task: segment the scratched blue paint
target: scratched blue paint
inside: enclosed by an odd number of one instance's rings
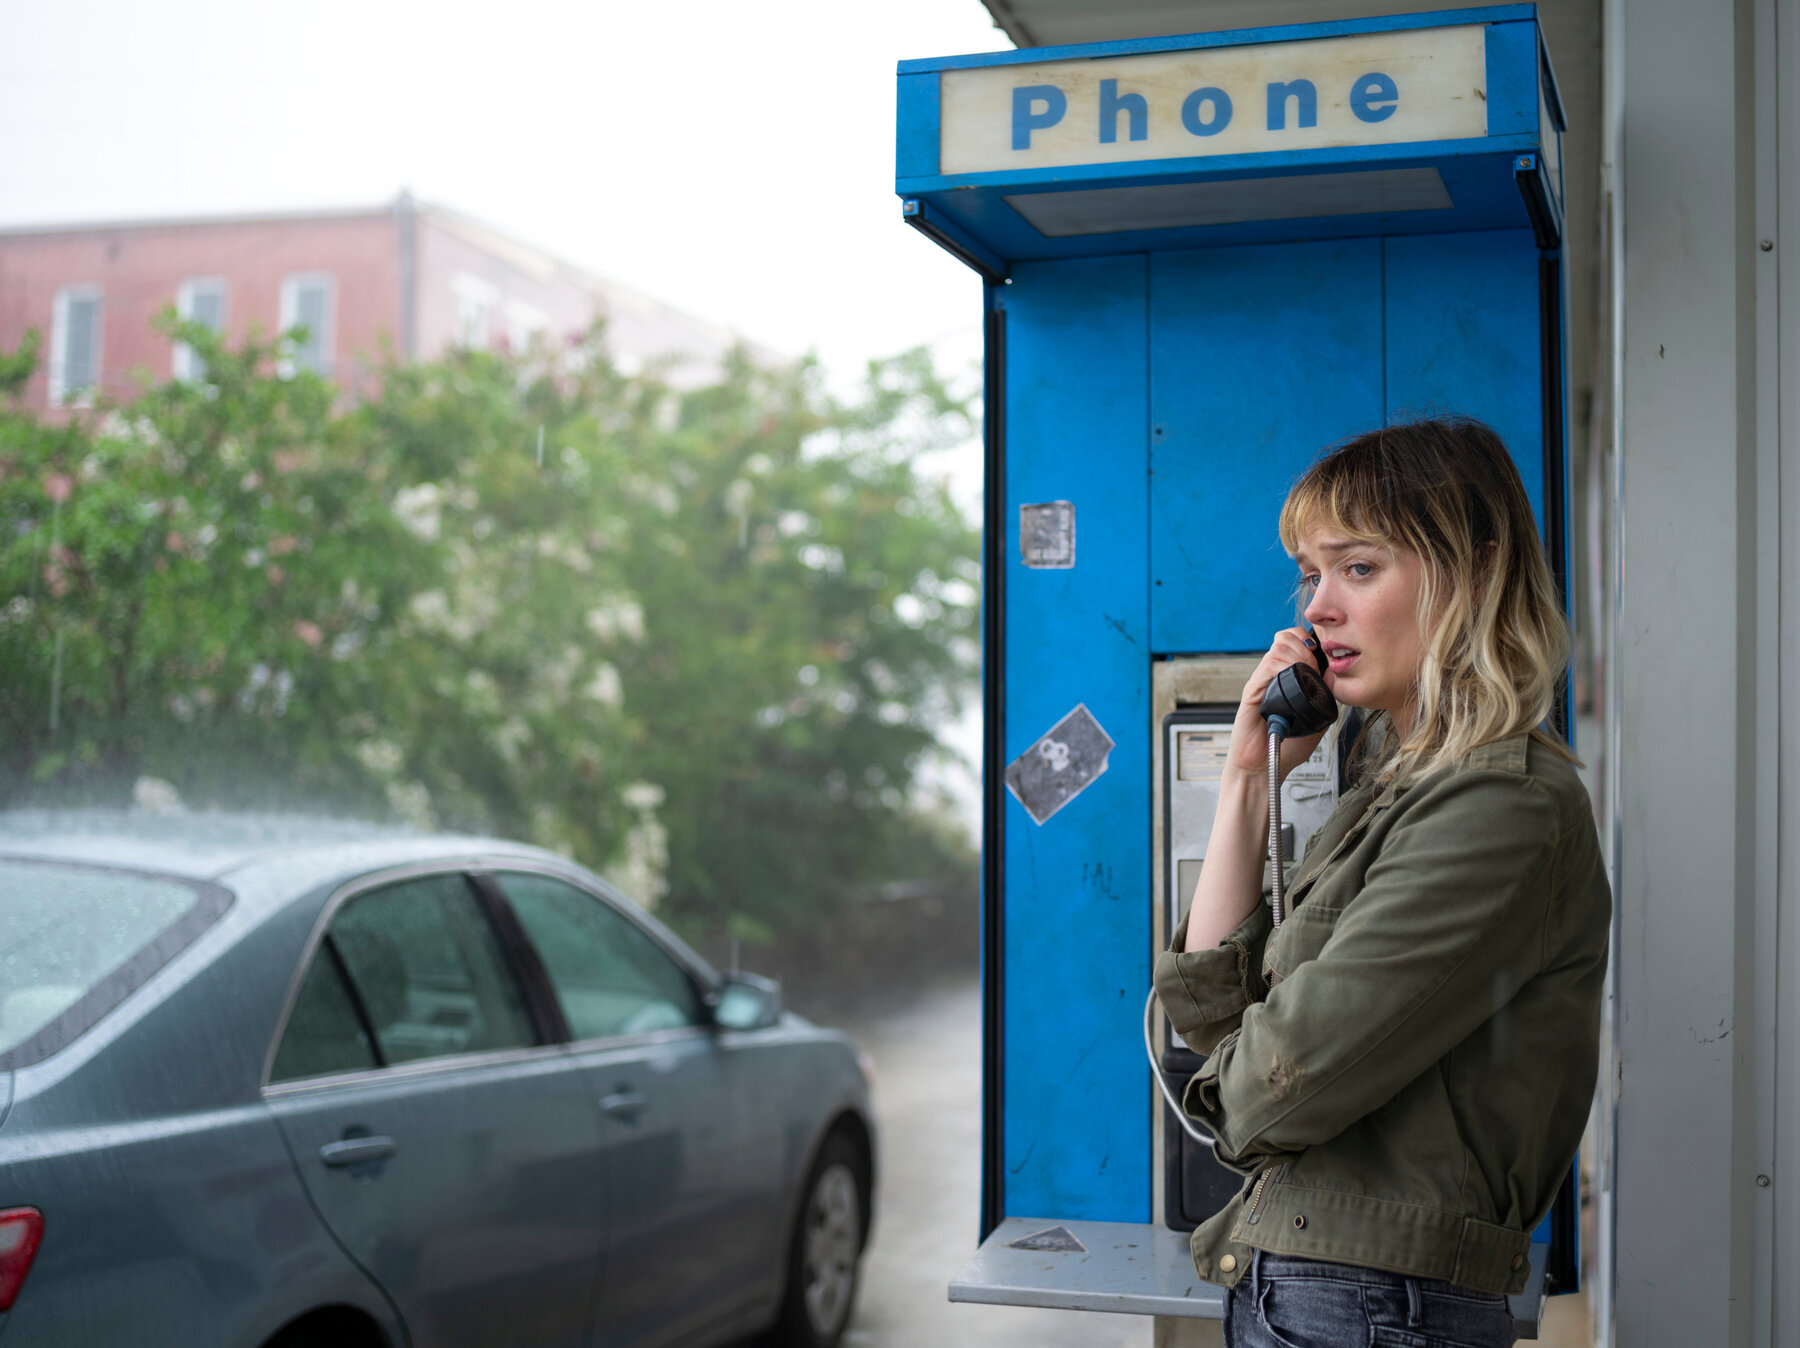
[[[1276,538],[1277,516],[1290,484],[1330,443],[1382,423],[1381,241],[1363,239],[1151,254],[1151,633],[1156,653],[1263,651],[1275,629],[1292,623],[1295,568]]]
[[[1011,1215],[1147,1222],[1151,1211],[1151,1120],[1139,1022],[1151,955],[1150,667],[1147,603],[1145,399],[1147,264],[1141,256],[1020,265],[1002,294],[1007,311],[1006,638],[1005,759],[1010,762],[1077,704],[1083,702],[1116,742],[1107,771],[1041,827],[1005,795],[1005,915],[1004,1212]],[[1061,499],[1076,505],[1076,565],[1068,570],[1028,570],[1019,559],[1018,505]]]
[[[1388,421],[1446,411],[1474,416],[1493,426],[1511,450],[1542,529],[1544,500],[1538,263],[1540,255],[1529,230],[1387,239],[1385,244]]]
[[[1510,4],[1367,18],[1125,40],[1076,45],[1047,46],[997,52],[900,60],[896,69],[901,74],[1047,62],[1179,50],[1203,50],[1209,48],[1332,37],[1361,33],[1416,30],[1464,24],[1534,21],[1537,7],[1531,4]]]
[[[1494,24],[1488,28],[1486,44],[1488,137],[1493,138],[1522,134],[1537,135],[1539,122],[1539,34],[1535,21]]]
[[[1555,100],[1553,78],[1543,64],[1534,8],[1515,5],[1382,18],[902,62],[902,147],[897,163],[896,190],[904,197],[924,199],[971,238],[1006,261],[1299,240],[1517,228],[1529,223],[1510,171],[1513,155],[1538,151],[1549,128],[1539,129],[1539,82]],[[1472,23],[1486,24],[1488,135],[1457,140],[1072,165],[953,175],[937,173],[938,100],[909,113],[925,89],[905,82],[948,70],[1232,46]],[[1350,216],[1141,231],[1052,239],[1040,235],[1003,198],[1020,193],[1170,184],[1378,167],[1406,168],[1432,166],[1442,175],[1453,206],[1446,211]],[[1224,103],[1217,101],[1191,106],[1190,122],[1206,113],[1200,133],[1225,124]],[[1387,88],[1368,88],[1363,113],[1379,116]],[[1281,121],[1301,120],[1302,99],[1283,99]],[[1260,107],[1233,109],[1235,116],[1265,117]],[[927,133],[933,138],[929,151],[910,142]],[[1030,110],[1047,120],[1050,109],[1033,104]],[[1071,106],[1066,116],[1086,115]]]
[[[900,179],[937,176],[940,167],[941,109],[940,75],[934,71],[903,75],[898,78],[896,117],[896,176]]]

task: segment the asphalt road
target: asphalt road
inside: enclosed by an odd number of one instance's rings
[[[875,1100],[883,1162],[874,1237],[865,1259],[857,1309],[844,1343],[858,1348],[1150,1348],[1153,1325],[1148,1317],[949,1303],[946,1285],[976,1246],[979,1209],[981,1012],[977,985],[972,982],[929,994],[903,1010],[850,1028],[876,1063]]]

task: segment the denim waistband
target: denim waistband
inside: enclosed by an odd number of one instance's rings
[[[1451,1295],[1468,1300],[1502,1303],[1507,1299],[1499,1294],[1478,1291],[1441,1280],[1307,1257],[1284,1255],[1258,1250],[1255,1255],[1254,1272],[1260,1278],[1305,1277],[1329,1279],[1366,1285],[1388,1287]]]

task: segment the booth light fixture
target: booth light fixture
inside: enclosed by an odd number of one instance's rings
[[[1353,215],[1384,214],[1451,209],[1454,204],[1438,170],[1431,166],[1009,195],[1003,199],[1043,236],[1057,238],[1116,232]]]

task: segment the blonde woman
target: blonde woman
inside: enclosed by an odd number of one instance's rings
[[[1545,1215],[1575,1153],[1593,1092],[1611,900],[1588,798],[1563,747],[1544,727],[1568,653],[1568,634],[1522,483],[1500,438],[1478,422],[1434,420],[1372,431],[1332,450],[1296,483],[1280,516],[1280,539],[1298,564],[1306,627],[1281,631],[1243,690],[1205,865],[1187,918],[1155,968],[1156,990],[1176,1031],[1208,1060],[1184,1091],[1184,1110],[1215,1136],[1217,1159],[1247,1176],[1239,1196],[1193,1233],[1198,1274],[1228,1288],[1226,1339],[1235,1348],[1309,1348],[1366,1343],[1483,1348],[1515,1341],[1504,1295],[1524,1286],[1531,1232]],[[1328,659],[1327,683],[1340,703],[1369,713],[1351,762],[1358,777],[1289,878],[1289,918],[1275,930],[1261,895],[1266,840],[1267,744],[1258,708],[1267,683],[1287,665],[1312,660],[1315,641]],[[1283,745],[1282,774],[1308,758],[1317,736]]]

